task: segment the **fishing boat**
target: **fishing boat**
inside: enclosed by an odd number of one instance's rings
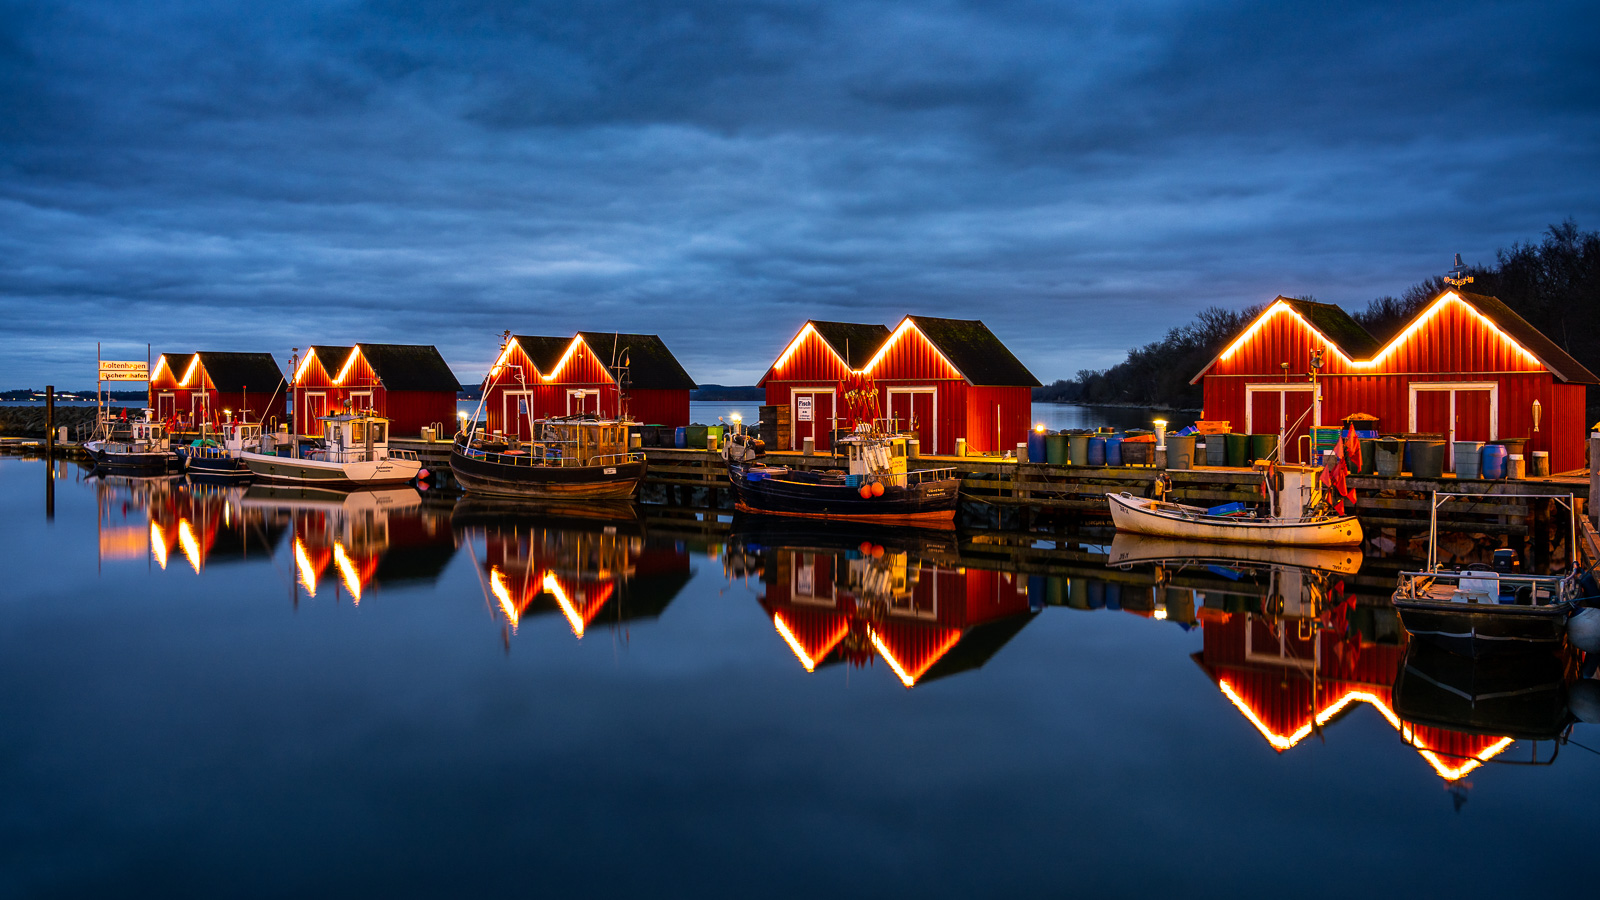
[[[323,436],[311,442],[294,441],[269,453],[241,449],[239,456],[254,475],[265,480],[333,487],[406,484],[418,476],[422,466],[413,451],[391,450],[388,444],[388,419],[370,413],[354,413],[322,417]]]
[[[178,445],[175,450],[183,462],[187,474],[222,480],[242,480],[252,476],[241,455],[248,447],[266,453],[261,425],[241,422],[225,422],[214,438],[203,425],[200,437],[190,443]]]
[[[1496,551],[1494,562],[1450,566],[1438,558],[1438,510],[1442,504],[1456,498],[1483,499],[1481,494],[1438,493],[1433,494],[1428,561],[1425,571],[1401,571],[1392,602],[1408,635],[1459,655],[1474,658],[1511,653],[1548,652],[1562,648],[1567,642],[1568,620],[1584,596],[1583,584],[1591,577],[1575,564],[1563,574],[1537,575],[1521,572],[1513,550]],[[1554,500],[1572,510],[1572,496],[1497,494],[1497,498],[1528,497]],[[1577,547],[1575,515],[1568,546]]]
[[[1223,543],[1154,537],[1133,533],[1119,533],[1114,536],[1109,549],[1107,566],[1123,567],[1153,563],[1172,565],[1270,567],[1313,570],[1344,575],[1357,574],[1364,558],[1356,547],[1278,546],[1257,544]]]
[[[737,497],[736,508],[742,512],[952,528],[959,498],[960,479],[955,468],[908,469],[907,435],[888,433],[867,422],[837,440],[836,451],[843,450],[847,468],[814,470],[764,464],[764,444],[744,431],[742,423],[734,422],[734,432],[722,450],[728,465],[728,477]]]
[[[629,450],[629,421],[582,416],[532,420],[532,441],[471,430],[459,433],[452,446],[450,462],[454,477],[468,494],[533,499],[626,499],[633,495],[646,470],[644,454]]]
[[[1275,466],[1263,473],[1268,483],[1269,515],[1260,515],[1239,502],[1208,508],[1133,496],[1127,492],[1106,494],[1112,519],[1117,531],[1185,540],[1292,546],[1357,546],[1363,541],[1363,529],[1355,516],[1333,514],[1318,484],[1321,466]]]
[[[1531,657],[1497,657],[1484,660],[1469,659],[1424,642],[1411,643],[1393,689],[1394,709],[1403,722],[1462,733],[1550,741],[1559,738],[1571,722],[1568,708],[1565,663],[1558,654],[1537,654]]]
[[[96,437],[82,445],[98,470],[106,474],[140,476],[163,475],[179,471],[182,461],[172,453],[170,438],[163,424],[154,420],[153,410],[145,409],[141,419],[131,422],[119,422],[102,413],[97,424]]]

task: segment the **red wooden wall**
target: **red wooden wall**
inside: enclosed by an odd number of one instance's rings
[[[598,392],[598,415],[615,418],[625,413],[639,423],[674,427],[689,424],[689,390],[630,389],[624,411],[614,379],[586,343],[579,341],[578,347],[549,381],[545,380],[520,346],[515,346],[501,367],[491,374],[485,394],[485,411],[489,431],[510,434],[514,429],[522,437],[529,437],[527,420],[518,422],[517,406],[507,410],[507,393],[532,391],[529,418],[534,419],[568,415],[568,390],[593,390]]]
[[[236,419],[249,409],[251,420],[267,423],[286,421],[287,395],[282,391],[218,391],[201,364],[187,388],[178,386],[184,372],[174,373],[164,366],[159,367],[149,385],[151,408],[155,410],[158,420],[176,422],[183,431],[198,425],[193,416],[195,397],[204,393],[208,412],[207,421],[214,426],[225,420],[224,410],[232,410]]]
[[[448,435],[456,418],[456,393],[448,391],[387,391],[363,355],[359,357],[340,383],[333,383],[337,372],[330,373],[320,357],[314,357],[307,365],[303,359],[295,374],[295,434],[320,435],[323,427],[312,416],[307,404],[307,394],[322,393],[325,397],[327,413],[338,413],[357,394],[371,394],[371,409],[390,420],[390,434],[396,437],[414,437],[421,434],[421,429],[439,423]]]

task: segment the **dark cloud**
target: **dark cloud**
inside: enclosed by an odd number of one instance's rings
[[[77,382],[96,338],[136,346],[287,350],[313,341],[414,340],[438,343],[465,377],[482,370],[500,330],[567,332],[578,327],[661,331],[702,381],[751,381],[805,316],[891,321],[906,312],[985,318],[1044,379],[1111,362],[1207,303],[1244,305],[1284,291],[1355,305],[1443,270],[1454,251],[1479,260],[1568,216],[1593,227],[1600,198],[1595,11],[1584,5],[1039,4],[1023,2],[899,4],[615,3],[0,4],[0,306],[5,382]]]

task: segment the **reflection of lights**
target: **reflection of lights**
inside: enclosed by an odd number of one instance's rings
[[[787,624],[778,613],[774,613],[773,619],[775,627],[807,672],[814,672],[819,659],[824,659],[849,632],[849,625],[847,621],[841,621],[835,631],[828,636],[818,654],[818,659],[813,659]]]
[[[542,581],[542,589],[552,595],[566,618],[576,637],[580,639],[584,636],[585,623],[573,605],[554,573],[546,573]]]
[[[347,554],[341,542],[335,542],[333,550],[334,560],[341,573],[342,579],[353,600],[354,605],[358,605],[361,598],[361,581],[358,573],[352,561]]]
[[[160,569],[165,570],[167,563],[167,555],[166,540],[163,532],[158,523],[151,521],[151,548]]]
[[[503,576],[498,566],[493,566],[490,573],[490,586],[514,632],[519,622],[519,613],[513,600],[505,584]]]
[[[316,580],[316,574],[307,555],[303,542],[297,537],[294,542],[294,554],[301,584],[306,590],[309,597],[315,598],[317,585]]]
[[[186,558],[195,572],[199,573],[201,566],[201,556],[199,546],[188,519],[180,519],[178,527],[178,542]]]
[[[1352,703],[1359,701],[1372,705],[1430,765],[1440,777],[1450,781],[1458,780],[1510,746],[1514,741],[1511,737],[1502,738],[1459,766],[1449,767],[1436,751],[1419,743],[1414,729],[1403,723],[1385,701],[1369,691],[1351,690],[1344,694],[1289,736],[1278,735],[1264,722],[1225,679],[1217,682],[1223,693],[1276,750],[1282,751],[1293,747],[1311,733],[1314,727],[1324,726]]]
[[[346,360],[334,380],[334,384],[339,385],[343,383],[360,355],[359,345],[352,347]]]
[[[552,381],[560,374],[564,367],[574,354],[582,343],[581,338],[575,336],[562,356],[552,371],[548,374],[541,375],[542,379],[547,382]]]
[[[908,672],[888,648],[875,629],[869,626],[868,633],[871,642],[906,687],[911,688],[921,676],[959,641],[961,636],[961,631],[952,631],[937,649],[927,656],[927,660],[916,672]]]
[[[314,349],[308,349],[306,355],[302,361],[299,368],[294,377],[294,381],[298,384],[302,381],[308,370],[311,363],[315,357],[315,353]]]
[[[1155,608],[1153,614],[1153,618],[1157,620],[1166,620],[1168,617],[1168,611],[1163,605]]]

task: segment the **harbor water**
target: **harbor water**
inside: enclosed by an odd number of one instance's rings
[[[1007,549],[954,532],[874,531],[630,505],[533,510],[406,489],[348,494],[96,477],[68,462],[46,463],[0,458],[7,586],[0,594],[0,896],[484,896],[1113,896],[1523,896],[1589,886],[1582,853],[1600,783],[1599,726],[1573,724],[1563,745],[1529,725],[1527,737],[1453,727],[1437,708],[1407,708],[1403,678],[1447,679],[1409,649],[1386,595],[1416,545],[1374,537],[1359,552],[1316,551],[1231,561],[1114,536],[1093,521]],[[1449,553],[1488,559],[1489,539],[1452,534]]]

